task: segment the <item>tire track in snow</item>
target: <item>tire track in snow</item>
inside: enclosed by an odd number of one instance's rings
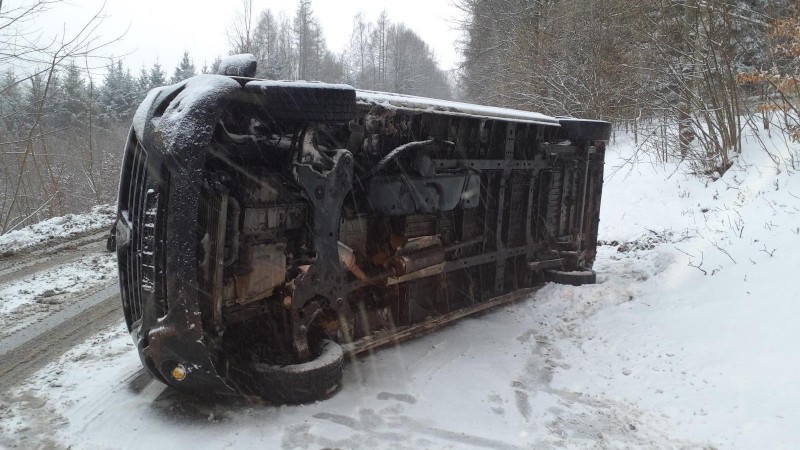
[[[16,280],[0,286],[0,339],[13,335],[39,321],[69,307],[87,294],[91,294],[116,280],[116,266],[113,255],[102,253],[94,253],[77,260],[20,278]]]
[[[0,367],[0,392],[4,392],[18,385],[37,370],[95,334],[103,328],[114,322],[119,321],[122,316],[119,288],[115,283],[97,292],[81,299],[77,302],[16,334],[0,340],[0,357],[4,363]]]
[[[112,323],[122,319],[121,305],[113,255],[105,252],[105,244],[108,233],[104,225],[102,231],[95,229],[70,236],[51,238],[45,235],[43,242],[0,257],[0,370],[0,399],[37,371]]]

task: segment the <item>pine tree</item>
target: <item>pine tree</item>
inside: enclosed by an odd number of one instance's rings
[[[220,56],[216,56],[209,69],[209,73],[215,74],[214,73],[219,73],[219,68],[221,64],[222,60]]]
[[[162,69],[160,64],[157,60],[151,68],[149,74],[149,89],[162,86],[166,84],[166,73]]]
[[[27,109],[27,114],[29,118],[30,126],[32,126],[41,106],[42,112],[46,114],[46,104],[44,104],[47,100],[44,96],[45,85],[46,81],[43,73],[37,73],[29,79],[29,82],[26,86],[27,88],[24,93],[24,102]]]
[[[137,105],[138,92],[137,85],[130,71],[124,68],[121,60],[117,60],[116,64],[112,62],[109,67],[102,88],[100,89],[99,102],[104,115],[108,121],[129,121]]]
[[[196,70],[194,65],[189,56],[189,52],[185,51],[182,59],[178,66],[176,67],[173,75],[171,81],[173,83],[177,83],[184,80],[196,75]]]
[[[73,61],[66,67],[63,79],[60,84],[60,89],[56,99],[56,108],[54,119],[57,126],[63,127],[76,125],[82,123],[85,119],[88,112],[88,102],[86,90],[85,81],[82,75],[82,71]]]
[[[144,64],[143,64],[141,68],[138,76],[136,80],[137,88],[140,97],[144,97],[144,95],[148,92],[150,88],[149,77],[149,73]]]
[[[16,77],[12,69],[8,69],[3,75],[0,81],[0,122],[2,125],[2,135],[11,138],[17,138],[21,136],[23,123],[25,116],[22,112],[23,110],[23,96],[21,88]]]

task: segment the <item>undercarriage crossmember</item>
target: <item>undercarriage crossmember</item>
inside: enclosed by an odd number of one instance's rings
[[[344,306],[345,291],[347,286],[345,272],[340,262],[338,237],[341,220],[340,214],[345,197],[350,192],[353,173],[353,157],[348,150],[336,150],[331,159],[332,167],[328,170],[319,171],[309,164],[294,164],[294,171],[296,180],[311,208],[310,229],[316,258],[294,281],[294,289],[291,296],[293,346],[299,360],[307,360],[310,355],[307,337],[308,330],[322,309],[316,305],[312,314],[303,313],[305,306],[314,299],[324,300],[331,309],[338,310]]]

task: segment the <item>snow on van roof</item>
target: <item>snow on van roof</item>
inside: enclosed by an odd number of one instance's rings
[[[356,90],[357,102],[368,105],[378,105],[392,108],[422,111],[428,111],[460,116],[485,118],[492,117],[515,121],[548,125],[559,126],[558,119],[538,113],[506,108],[479,105],[410,95],[357,89],[347,84],[331,84],[322,82],[310,81],[268,80],[254,79],[246,84],[250,86],[269,87],[277,86],[292,87]]]
[[[558,119],[543,114],[513,109],[472,104],[400,94],[363,90],[356,90],[357,103],[368,105],[376,105],[393,108],[409,110],[428,111],[458,116],[487,118],[492,117],[521,122],[555,126],[559,126]]]
[[[331,89],[354,90],[356,89],[351,86],[346,84],[335,84],[315,81],[293,80],[277,80],[253,79],[247,82],[247,86],[270,87],[284,87],[318,89]]]

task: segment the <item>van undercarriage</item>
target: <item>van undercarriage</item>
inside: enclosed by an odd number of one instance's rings
[[[151,93],[137,114],[123,165],[116,236],[125,316],[145,366],[155,376],[180,390],[251,393],[278,402],[304,402],[326,397],[340,384],[344,352],[357,353],[417,335],[468,314],[520,298],[546,281],[580,284],[593,282],[605,144],[611,131],[607,122],[556,119],[531,113],[355,90],[346,86],[311,83],[272,82],[224,76],[203,76]]]

